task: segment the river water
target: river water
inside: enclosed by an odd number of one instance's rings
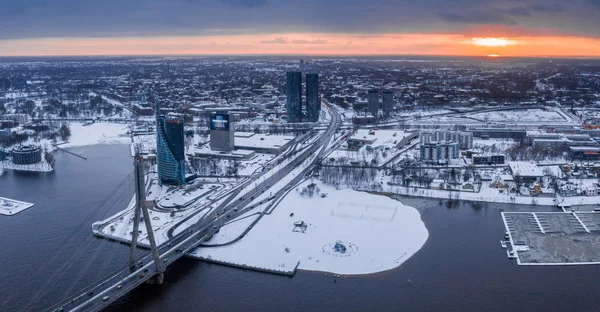
[[[343,277],[336,280],[325,273],[300,271],[292,278],[248,271],[183,258],[168,269],[163,285],[143,285],[111,306],[110,311],[517,311],[600,311],[600,297],[595,290],[600,284],[600,266],[540,267],[521,267],[507,258],[499,243],[505,233],[499,211],[511,208],[506,205],[488,204],[483,207],[460,203],[450,208],[439,200],[405,199],[405,203],[419,208],[430,235],[422,249],[397,269],[372,275]],[[127,261],[128,246],[92,237],[91,224],[123,209],[133,193],[132,163],[127,145],[99,145],[74,149],[89,158],[84,160],[59,152],[56,156],[55,172],[47,174],[19,174],[9,171],[0,177],[0,196],[35,203],[33,207],[14,216],[0,216],[0,311],[41,311],[57,303],[118,268]],[[398,236],[398,240],[411,238]]]

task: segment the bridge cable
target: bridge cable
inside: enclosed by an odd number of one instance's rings
[[[38,266],[33,275],[38,276],[43,272],[48,271],[44,264],[57,262],[58,258],[66,253],[72,253],[67,262],[66,260],[61,267],[56,269],[46,282],[44,286],[39,288],[32,296],[28,303],[24,308],[25,311],[31,305],[35,304],[41,295],[46,294],[41,292],[48,287],[51,282],[55,282],[54,278],[60,273],[63,273],[64,268],[78,256],[78,254],[65,249],[77,240],[79,236],[78,234],[87,227],[91,221],[98,218],[94,215],[100,210],[104,216],[107,214],[112,206],[108,204],[114,199],[119,189],[123,189],[129,181],[130,184],[133,173],[128,174],[98,206],[101,209],[91,209],[87,216],[76,229],[72,231],[67,240],[57,248],[54,254],[46,261]],[[95,241],[94,236],[87,236],[84,242],[87,242],[86,246]],[[85,248],[79,248],[80,254],[85,252]]]
[[[94,261],[105,246],[110,241],[107,239],[103,239],[94,249],[91,257],[89,257],[88,261],[82,265],[80,270],[75,279],[74,278],[65,292],[64,300],[68,297],[72,290],[81,279],[84,275],[89,269]],[[117,200],[112,204],[111,208],[115,207],[119,204],[118,199],[125,195],[130,188],[133,183],[128,184],[128,188],[122,188],[122,191],[117,196]],[[103,261],[112,261],[116,255],[116,253],[110,253],[110,256]],[[107,213],[113,209],[108,209],[104,216],[100,219],[105,219]],[[89,248],[86,248],[81,250],[84,252]],[[96,243],[96,240],[92,240],[91,243]]]

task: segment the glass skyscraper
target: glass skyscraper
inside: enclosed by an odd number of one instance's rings
[[[159,181],[160,185],[181,185],[185,183],[185,166],[184,143],[184,122],[183,118],[177,117],[173,117],[157,116],[157,158]]]
[[[308,121],[311,122],[317,122],[319,118],[320,111],[321,105],[319,97],[319,88],[318,73],[311,73],[306,75],[306,105]]]
[[[368,90],[367,98],[368,102],[368,110],[373,116],[377,117],[379,109],[379,91],[376,89],[372,89]]]
[[[382,105],[382,109],[384,113],[384,115],[389,116],[389,114],[393,111],[394,105],[394,92],[390,90],[384,90],[383,92]]]
[[[288,122],[300,122],[302,118],[302,72],[287,72],[286,77],[286,106]]]

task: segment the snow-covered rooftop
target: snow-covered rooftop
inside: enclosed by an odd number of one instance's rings
[[[543,176],[542,170],[533,162],[519,161],[508,162],[509,166],[513,175],[528,177],[539,177]]]
[[[285,147],[292,142],[294,138],[293,136],[275,135],[255,134],[251,136],[244,135],[240,137],[236,134],[235,139],[235,147],[240,149],[255,150],[272,150],[277,151]]]

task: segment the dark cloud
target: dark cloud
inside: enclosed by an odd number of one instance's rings
[[[265,0],[221,0],[221,1],[232,6],[247,7],[262,7],[267,5],[269,1]]]
[[[441,18],[449,22],[469,24],[492,24],[514,26],[520,23],[514,18],[529,18],[533,16],[537,13],[560,13],[564,11],[563,5],[557,2],[534,2],[522,1],[524,5],[500,8],[490,8],[472,11],[448,12],[442,12],[439,14]]]
[[[593,5],[600,7],[600,0],[584,0],[587,2]]]
[[[532,16],[531,9],[527,7],[512,7],[514,8],[502,9],[498,9],[499,12],[504,13],[509,15],[522,16]]]
[[[563,6],[557,3],[537,3],[525,6],[513,7],[505,9],[497,9],[498,12],[510,15],[521,16],[529,17],[530,16],[537,12],[548,13],[557,13],[563,11]]]
[[[562,5],[558,3],[554,2],[555,3],[537,3],[533,5],[530,6],[531,10],[541,12],[553,12],[551,13],[563,12],[564,9]]]
[[[520,25],[533,29],[557,29],[564,33],[570,33],[600,36],[600,19],[594,17],[600,15],[600,0],[554,0],[547,2],[542,0],[362,0],[131,0],[0,0],[0,39],[59,37],[75,37],[204,35],[253,34],[296,32],[317,33],[347,33],[372,37],[381,33],[457,33],[472,25],[490,24],[511,26]],[[320,44],[320,42],[302,43],[295,44]]]
[[[488,24],[513,25],[517,25],[516,21],[502,13],[494,11],[470,11],[468,12],[443,12],[438,15],[444,20],[453,23],[474,24]]]

